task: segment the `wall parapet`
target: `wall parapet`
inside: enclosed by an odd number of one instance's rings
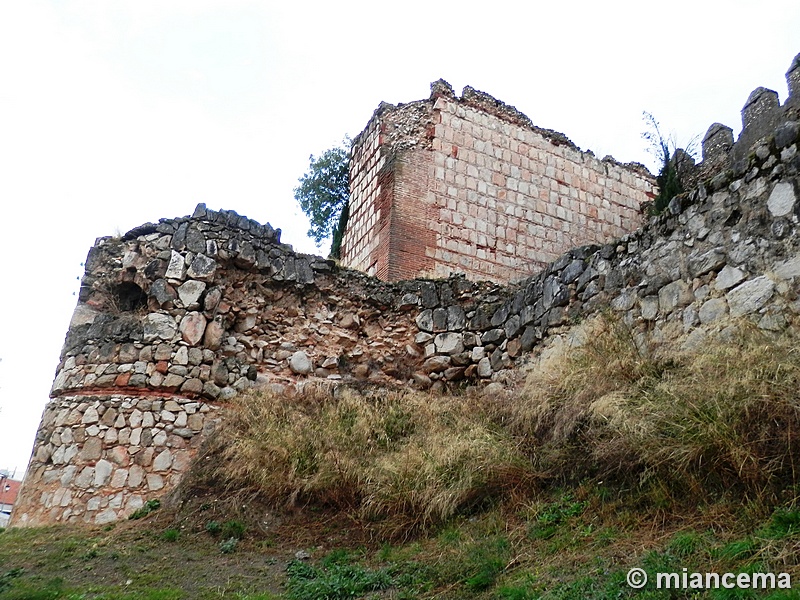
[[[747,161],[748,155],[754,147],[767,141],[779,125],[785,122],[794,122],[800,119],[800,54],[794,57],[786,76],[788,95],[786,101],[781,106],[777,91],[758,86],[748,97],[741,111],[742,129],[735,143],[732,129],[718,123],[711,124],[704,137],[702,145],[702,162],[698,166],[702,178],[712,177],[724,168],[741,169],[741,164]]]

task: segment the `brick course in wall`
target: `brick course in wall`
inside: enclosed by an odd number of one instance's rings
[[[531,275],[570,247],[590,243],[601,243],[636,229],[642,222],[640,205],[654,196],[654,178],[640,165],[625,165],[582,152],[561,134],[533,126],[527,117],[488,95],[468,87],[459,99],[445,81],[433,83],[431,99],[395,106],[382,103],[363,133],[354,140],[351,168],[351,215],[342,244],[342,263],[392,281],[422,276],[443,277],[459,272],[474,280],[511,281]]]

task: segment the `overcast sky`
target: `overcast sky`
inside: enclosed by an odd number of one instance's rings
[[[0,467],[24,472],[76,298],[81,265],[95,238],[126,231],[140,223],[190,214],[199,201],[214,209],[227,208],[283,229],[283,240],[306,252],[316,248],[305,236],[308,224],[293,199],[292,189],[308,165],[308,157],[360,132],[380,102],[399,103],[428,97],[430,82],[443,77],[458,91],[468,84],[517,107],[538,125],[563,132],[584,150],[653,166],[642,138],[642,111],[649,111],[682,142],[703,134],[715,120],[741,131],[740,110],[752,89],[765,85],[786,98],[785,72],[800,49],[800,4],[797,0],[653,3],[640,1],[484,2],[267,2],[191,0],[0,0],[0,360]]]

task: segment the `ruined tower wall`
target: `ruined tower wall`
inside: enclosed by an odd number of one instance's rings
[[[467,87],[459,99],[444,82],[436,82],[431,99],[400,106],[382,105],[361,135],[354,141],[351,169],[351,219],[346,229],[342,247],[342,264],[367,271],[389,281],[423,276],[442,277],[461,272],[471,279],[506,282],[526,277],[571,247],[589,243],[600,243],[636,229],[642,222],[640,205],[653,197],[654,181],[642,166],[623,165],[579,151],[564,135],[534,127],[526,116],[483,93]],[[362,241],[373,240],[371,249]]]
[[[359,202],[350,202],[349,215],[346,234],[349,267],[375,276],[378,268],[377,262],[373,257],[386,256],[386,252],[377,252],[379,240],[386,239],[388,232],[385,228],[388,224],[388,214],[391,207],[386,205],[386,196],[391,187],[391,181],[387,181],[382,175],[386,160],[381,151],[379,123],[374,119],[361,135],[360,143],[352,149],[351,164],[358,165],[357,169],[351,171],[350,189],[352,198],[361,198]],[[382,216],[384,221],[378,225]]]
[[[33,525],[56,522],[106,523],[129,515],[151,498],[162,496],[176,485],[202,442],[217,426],[220,407],[237,394],[256,386],[292,396],[308,382],[332,386],[341,381],[369,381],[386,385],[408,385],[416,377],[426,385],[433,383],[423,373],[424,349],[417,341],[413,315],[421,306],[439,307],[437,286],[415,281],[396,287],[354,271],[336,269],[332,261],[296,253],[280,241],[280,232],[229,211],[213,211],[200,204],[191,217],[163,220],[138,227],[119,238],[100,238],[89,252],[79,297],[37,436],[27,474],[12,519],[12,525]],[[484,295],[480,285],[459,283],[459,297],[474,298]],[[444,296],[447,305],[458,303],[452,290]]]

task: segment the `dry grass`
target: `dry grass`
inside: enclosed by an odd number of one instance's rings
[[[363,518],[377,522],[388,534],[398,534],[444,522],[459,513],[508,495],[532,477],[530,465],[507,433],[492,425],[480,403],[464,397],[444,397],[411,392],[386,391],[363,393],[344,389],[335,394],[320,389],[299,401],[289,401],[261,391],[240,397],[213,443],[212,453],[221,458],[215,473],[233,489],[246,485],[278,505],[316,504],[353,511]]]
[[[386,390],[314,389],[299,399],[287,400],[262,391],[239,397],[209,448],[212,477],[233,492],[248,491],[275,506],[313,505],[343,510],[391,536],[434,526],[498,500],[524,501],[549,485],[570,486],[579,482],[599,482],[640,495],[645,490],[650,501],[674,506],[728,495],[757,502],[766,509],[796,494],[800,417],[800,352],[792,334],[773,339],[743,324],[737,339],[712,342],[695,354],[661,356],[638,341],[623,324],[601,317],[583,345],[533,371],[515,400],[494,402],[463,396],[448,396]]]
[[[527,438],[528,446],[539,453],[539,466],[558,478],[617,477],[656,481],[660,485],[706,496],[720,490],[736,490],[759,498],[796,485],[800,423],[800,354],[795,337],[788,333],[773,339],[742,323],[736,339],[711,341],[701,350],[690,355],[660,356],[651,348],[643,347],[623,324],[608,318],[599,319],[586,343],[544,371],[534,372],[527,381],[523,401],[512,409],[509,419],[516,435]]]

